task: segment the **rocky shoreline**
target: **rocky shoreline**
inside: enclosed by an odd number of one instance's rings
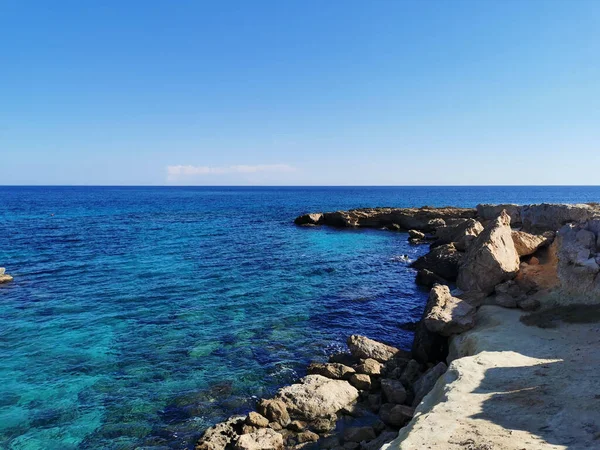
[[[334,449],[378,449],[392,440],[399,446],[398,430],[413,421],[414,412],[445,372],[453,357],[449,355],[451,343],[477,325],[478,312],[482,305],[530,311],[542,310],[565,304],[600,303],[600,206],[596,204],[542,204],[538,205],[479,205],[475,208],[374,208],[302,215],[294,221],[299,226],[365,227],[408,232],[408,239],[415,245],[430,245],[430,252],[411,264],[417,272],[416,282],[431,289],[421,321],[416,325],[413,345],[410,353],[356,334],[348,338],[349,353],[332,355],[327,363],[312,363],[308,369],[308,375],[295,384],[282,388],[274,398],[259,400],[256,411],[244,416],[233,417],[208,429],[196,445],[196,450],[311,448]]]

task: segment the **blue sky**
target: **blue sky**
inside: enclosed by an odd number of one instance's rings
[[[0,3],[0,184],[380,185],[511,184],[599,184],[600,163],[600,1],[573,0],[485,1],[257,1],[52,1],[5,0]]]

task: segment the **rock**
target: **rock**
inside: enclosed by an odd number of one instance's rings
[[[540,301],[533,297],[525,297],[524,299],[520,300],[517,302],[517,306],[521,309],[525,311],[534,311],[540,308],[541,304],[540,305]]]
[[[480,222],[473,219],[468,219],[453,226],[447,226],[436,229],[436,235],[437,239],[433,245],[436,246],[453,243],[458,251],[464,251],[469,247],[471,242],[483,231],[483,227]]]
[[[457,286],[464,291],[477,291],[485,293],[491,293],[496,285],[514,277],[519,269],[519,258],[512,239],[509,216],[504,211],[499,217],[489,223],[484,230],[472,244],[461,263],[457,280]]]
[[[548,238],[544,236],[540,235],[535,235],[521,231],[512,231],[511,235],[512,235],[513,242],[518,255],[521,257],[530,255],[536,252],[540,247],[548,242]]]
[[[517,306],[517,299],[507,294],[496,294],[494,298],[494,303],[499,306],[507,308],[516,308]]]
[[[278,392],[277,397],[287,408],[290,413],[296,417],[311,420],[332,415],[344,407],[355,401],[358,397],[358,390],[347,382],[342,380],[334,380],[318,375],[308,375],[302,379],[300,383],[294,384],[283,388]]]
[[[356,370],[358,373],[370,375],[380,375],[383,365],[379,362],[371,358],[367,358],[363,363],[357,366]]]
[[[488,221],[496,219],[501,212],[504,211],[510,216],[511,222],[513,226],[517,226],[521,225],[522,221],[521,216],[521,211],[522,207],[515,204],[481,204],[477,206],[477,214],[480,219],[487,222]]]
[[[311,423],[310,427],[318,433],[324,433],[328,432],[334,428],[335,428],[335,417],[331,419],[329,418],[321,418],[317,419]]]
[[[381,379],[381,387],[384,395],[388,402],[391,403],[401,404],[405,402],[407,395],[406,391],[403,385],[400,381],[393,379]]]
[[[445,359],[447,352],[448,342],[447,338],[435,333],[431,333],[423,321],[421,321],[417,326],[414,336],[411,354],[412,354],[413,358],[422,363],[433,362]],[[424,313],[424,317],[427,313],[427,308]]]
[[[426,269],[443,278],[452,281],[456,279],[462,257],[462,253],[458,252],[454,245],[455,244],[446,244],[434,248],[427,254],[419,258],[411,264],[411,267],[419,270]]]
[[[351,442],[346,442],[343,447],[343,449],[348,450],[356,450],[360,449],[361,445],[359,443]]]
[[[440,208],[424,207],[420,208],[367,208],[323,213],[320,217],[316,216],[311,219],[308,214],[299,217],[294,221],[298,224],[323,225],[342,227],[387,228],[396,225],[406,230],[412,229],[423,232],[430,232],[441,226],[445,225],[445,219],[472,218],[476,215],[475,209],[446,207]]]
[[[312,213],[310,214],[305,214],[296,218],[294,222],[295,222],[296,225],[319,225],[321,222],[323,218],[323,214],[319,213]]]
[[[0,275],[0,284],[5,283],[12,281],[13,281],[13,277],[7,274],[2,274],[4,275]]]
[[[355,371],[352,367],[339,363],[328,363],[324,364],[316,363],[311,363],[307,370],[309,374],[316,374],[324,376],[328,378],[335,379],[341,379],[348,380]]]
[[[517,282],[513,280],[509,280],[496,286],[495,291],[494,303],[500,306],[508,308],[516,308],[519,300],[523,300],[526,296]]]
[[[359,442],[372,440],[376,438],[375,432],[373,428],[369,426],[365,426],[363,427],[353,427],[347,428],[344,432],[343,437],[344,441],[349,442]]]
[[[243,416],[236,416],[230,418],[224,422],[219,423],[207,429],[199,440],[195,448],[197,450],[223,450],[236,439],[244,424],[246,418]]]
[[[360,390],[369,390],[371,387],[371,379],[369,375],[359,373],[357,374],[353,374],[350,379],[350,384],[351,384],[355,387]]]
[[[420,240],[424,240],[425,238],[425,234],[419,231],[410,229],[412,230],[408,230],[409,237],[412,239]]]
[[[432,390],[439,377],[445,373],[447,369],[446,363],[440,362],[435,366],[428,370],[420,379],[415,382],[413,387],[415,396],[413,402],[413,406],[416,406],[420,403],[427,393]]]
[[[367,399],[368,404],[371,411],[376,412],[378,411],[382,403],[381,395],[379,394],[370,394]]]
[[[404,386],[410,386],[418,379],[421,374],[420,368],[420,364],[415,360],[410,360],[406,367],[404,369],[399,378],[401,382]]]
[[[455,334],[459,334],[472,328],[475,324],[475,315],[476,311],[475,307],[464,301],[451,295],[448,286],[434,285],[430,292],[428,302],[432,305],[427,307],[428,312],[424,319],[425,326],[432,332],[445,336],[449,336]]]
[[[279,423],[282,427],[286,427],[290,422],[290,417],[285,402],[277,399],[265,400],[267,399],[263,399],[259,401],[257,406],[258,412],[268,419],[270,422],[274,422]]]
[[[332,435],[323,438],[319,440],[319,448],[322,449],[328,450],[333,449],[339,446],[339,439],[336,435]]]
[[[388,403],[382,405],[380,411],[379,415],[382,421],[388,425],[398,428],[402,427],[411,420],[414,414],[414,409],[408,406]]]
[[[600,212],[600,207],[586,204],[539,204],[537,205],[531,205],[523,206],[521,211],[522,221],[524,231],[532,231],[536,232],[551,231],[555,231],[559,229],[564,225],[568,223],[588,221]]]
[[[362,359],[368,359],[370,358],[380,362],[385,362],[387,361],[396,355],[404,353],[402,351],[394,347],[375,341],[364,336],[356,335],[352,335],[347,339],[347,344],[353,356]]]
[[[256,412],[250,412],[247,417],[246,419],[246,423],[253,426],[258,427],[267,427],[269,424],[269,420],[260,414]]]
[[[392,431],[386,431],[381,434],[375,439],[369,442],[365,442],[361,443],[361,450],[378,450],[385,444],[392,441],[397,437],[397,433]]]
[[[540,263],[539,259],[538,258],[534,256],[535,257],[531,257],[528,262],[529,265],[539,265]]]
[[[417,271],[416,281],[415,279],[416,284],[431,288],[435,284],[448,284],[449,282],[440,276],[439,276],[427,269],[422,269]]]
[[[359,358],[355,358],[352,354],[348,353],[338,353],[331,355],[329,358],[329,362],[332,363],[337,363],[342,364],[346,366],[351,366],[357,363],[358,359]]]
[[[279,431],[283,429],[282,425],[280,423],[276,422],[270,422],[269,424],[269,428],[271,428],[276,431]]]
[[[300,432],[306,429],[307,425],[307,423],[302,421],[296,420],[293,421],[289,423],[287,427],[288,429],[296,432]]]
[[[319,440],[319,435],[313,432],[307,430],[302,432],[297,435],[297,439],[298,443],[317,442],[315,441]]]
[[[262,428],[253,433],[241,435],[235,443],[235,450],[276,450],[283,449],[283,436],[272,429],[266,428]]]

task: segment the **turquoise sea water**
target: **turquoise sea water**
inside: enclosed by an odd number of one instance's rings
[[[600,188],[594,187],[226,188],[80,187],[0,187],[0,263],[16,280],[0,287],[0,449],[78,449],[189,448],[201,431],[214,422],[251,407],[257,397],[268,395],[301,375],[307,363],[341,348],[348,334],[359,333],[408,348],[413,337],[398,325],[419,318],[427,294],[414,285],[414,274],[400,256],[417,257],[427,249],[409,245],[406,234],[372,230],[334,230],[326,228],[298,228],[291,222],[300,213],[368,206],[475,205],[480,202],[579,202],[600,200]]]

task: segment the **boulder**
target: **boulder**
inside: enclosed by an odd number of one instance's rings
[[[564,225],[568,223],[588,221],[596,215],[600,213],[600,209],[597,205],[581,204],[539,204],[523,206],[521,212],[523,229],[526,231],[540,232],[547,231],[555,231],[559,229]]]
[[[392,441],[397,437],[398,433],[391,431],[384,431],[375,439],[369,442],[365,442],[361,443],[361,450],[379,450],[383,445]]]
[[[419,231],[415,230],[408,230],[409,237],[412,239],[419,240],[424,240],[426,236],[425,235],[425,234]]]
[[[316,374],[324,376],[328,378],[335,379],[342,379],[346,380],[350,379],[351,375],[355,373],[355,369],[346,365],[339,363],[327,363],[323,364],[319,363],[311,363],[306,371],[310,374]]]
[[[474,327],[476,308],[464,301],[451,295],[448,286],[436,284],[431,290],[428,301],[432,305],[428,308],[428,314],[423,318],[424,322],[429,331],[445,336],[462,333]]]
[[[495,286],[495,294],[494,301],[497,305],[508,308],[515,308],[518,306],[518,302],[525,300],[526,294],[515,280],[510,280]]]
[[[319,435],[311,431],[307,430],[302,432],[297,435],[296,439],[299,444],[301,444],[309,442],[315,442],[319,440]]]
[[[483,231],[483,226],[476,220],[472,219],[468,219],[454,226],[447,226],[436,229],[436,235],[437,239],[433,246],[437,246],[445,244],[454,243],[457,250],[464,251],[469,247],[471,242]]]
[[[279,423],[282,427],[286,427],[290,422],[290,417],[285,402],[277,399],[263,399],[258,402],[257,407],[259,413],[265,417],[271,422]]]
[[[276,450],[283,449],[283,436],[274,430],[267,428],[262,428],[252,433],[242,435],[236,440],[234,448],[237,450]]]
[[[400,374],[399,379],[403,385],[408,386],[412,386],[413,383],[419,378],[421,374],[420,365],[416,360],[410,360],[404,369]]]
[[[302,379],[299,383],[282,388],[275,397],[282,402],[293,416],[303,419],[312,420],[322,417],[330,416],[355,401],[358,397],[358,390],[346,381],[340,380],[334,380],[318,375],[308,375]]]
[[[349,442],[359,442],[372,440],[376,438],[375,432],[373,428],[369,426],[365,426],[361,427],[351,427],[344,430],[343,437],[344,441]]]
[[[456,279],[462,257],[462,253],[457,250],[453,244],[446,244],[435,247],[427,254],[419,258],[410,265],[417,270],[426,269],[443,278],[452,281]]]
[[[381,388],[386,399],[390,403],[402,404],[406,401],[407,395],[406,391],[403,385],[400,381],[393,379],[381,379]]]
[[[479,219],[485,222],[496,219],[501,212],[504,211],[509,215],[513,226],[520,226],[522,222],[521,215],[522,206],[514,204],[480,204],[476,206],[477,211],[477,215]]]
[[[353,386],[360,390],[369,390],[372,384],[370,376],[366,374],[358,373],[354,373],[351,377],[349,381]]]
[[[236,416],[230,418],[207,429],[199,440],[195,447],[195,450],[223,450],[231,444],[236,439],[244,424],[246,418],[243,416]]]
[[[260,414],[256,412],[250,412],[247,417],[245,422],[249,425],[261,428],[262,427],[267,427],[269,424],[269,420]]]
[[[414,414],[414,409],[408,406],[388,403],[381,406],[379,415],[382,421],[388,425],[398,428],[402,427],[411,420]]]
[[[419,362],[423,363],[434,362],[445,359],[448,351],[448,339],[436,333],[432,333],[426,326],[422,319],[416,326],[411,353],[413,358]],[[426,308],[424,316],[428,313]]]
[[[449,282],[440,276],[439,276],[427,269],[422,269],[417,271],[417,274],[415,282],[419,285],[431,288],[435,284],[448,284]]]
[[[420,378],[415,382],[413,386],[414,394],[413,407],[417,406],[422,400],[425,396],[428,393],[432,390],[440,376],[446,372],[447,368],[446,364],[440,361],[438,364],[430,369]]]
[[[521,231],[512,231],[512,237],[515,248],[519,257],[531,255],[537,251],[540,247],[548,243],[548,237],[541,235],[536,235]]]
[[[311,213],[309,214],[305,214],[298,217],[294,221],[296,225],[305,225],[303,226],[309,225],[307,226],[314,225],[319,225],[321,222],[323,218],[323,214],[321,213]]]
[[[5,273],[5,268],[1,267],[0,268],[0,284],[8,282],[13,280],[13,277]]]
[[[287,429],[297,432],[300,432],[306,429],[307,425],[307,423],[303,421],[298,420],[294,420],[288,424]]]
[[[473,243],[467,252],[461,263],[457,280],[457,286],[464,291],[477,291],[485,293],[491,293],[496,285],[514,277],[519,270],[519,257],[516,251],[512,237],[510,225],[510,218],[504,210],[497,218],[489,223],[484,230]]]
[[[381,374],[381,372],[383,365],[379,362],[371,358],[367,358],[363,363],[356,367],[356,371],[363,374],[372,375],[376,376]]]
[[[375,341],[364,336],[357,335],[353,335],[348,338],[347,343],[352,355],[357,358],[364,359],[370,358],[380,362],[385,362],[387,361],[396,355],[400,355],[405,352],[397,348]]]

